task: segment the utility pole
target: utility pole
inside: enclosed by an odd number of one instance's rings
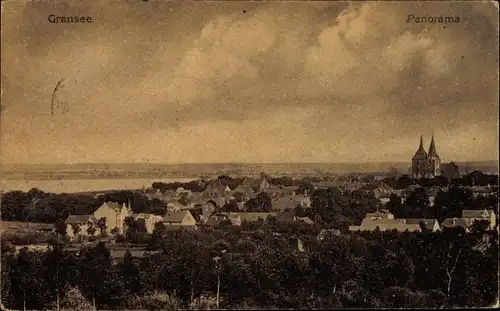
[[[219,309],[220,295],[220,267],[219,263],[220,257],[216,256],[218,257],[214,257],[216,271],[217,273],[217,288],[216,299],[216,303],[217,309]]]
[[[220,269],[218,269],[217,278],[217,299],[216,303],[217,309],[219,309],[220,293]]]
[[[221,268],[220,261],[221,257],[219,256],[217,256],[213,258],[215,262],[215,266],[217,273],[217,286],[216,303],[217,309],[219,309],[220,301],[220,276]],[[224,254],[227,250],[222,250],[221,255],[222,257]]]

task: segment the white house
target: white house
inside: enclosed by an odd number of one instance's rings
[[[462,213],[462,219],[466,222],[468,226],[471,226],[474,222],[475,221],[481,221],[483,220],[488,221],[489,225],[490,230],[491,229],[495,228],[496,224],[496,215],[493,210],[488,210],[484,209],[486,210],[463,210]]]
[[[120,206],[117,202],[105,202],[95,211],[93,215],[98,222],[102,218],[106,218],[106,231],[110,233],[113,229],[117,228],[119,234],[124,234],[124,222],[125,218],[132,215],[132,211],[129,203],[127,207],[124,203]]]
[[[66,228],[66,235],[71,239],[77,236],[90,236],[88,228],[92,227],[96,228],[96,220],[93,215],[69,215],[65,222],[67,227]]]

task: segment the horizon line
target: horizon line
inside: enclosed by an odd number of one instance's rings
[[[208,165],[212,164],[221,165],[269,165],[298,164],[340,164],[344,165],[363,164],[402,164],[411,163],[411,161],[369,161],[365,162],[180,162],[176,163],[154,162],[90,162],[60,163],[0,163],[0,165]],[[447,163],[451,162],[460,163],[495,162],[499,162],[499,159],[490,159],[488,160],[467,160],[445,161],[440,162],[443,163]]]

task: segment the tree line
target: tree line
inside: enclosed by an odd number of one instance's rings
[[[421,233],[373,232],[343,234],[318,241],[315,236],[317,232],[309,227],[300,233],[292,233],[288,225],[264,221],[260,228],[249,234],[241,228],[190,233],[155,234],[155,248],[162,252],[135,259],[129,251],[118,264],[113,264],[110,252],[103,243],[82,249],[78,256],[68,252],[60,245],[56,245],[48,252],[35,252],[24,249],[16,256],[7,244],[2,243],[2,303],[9,309],[41,309],[73,306],[78,303],[83,306],[95,305],[98,309],[153,309],[200,308],[195,303],[201,296],[214,298],[220,281],[221,308],[289,308],[300,309],[323,308],[350,308],[476,307],[490,305],[495,301],[498,291],[498,237],[495,231],[490,232],[493,241],[484,252],[475,251],[472,247],[484,232],[474,232],[468,235],[461,229],[447,229],[440,233],[425,231]],[[298,236],[307,242],[307,252],[298,252],[291,246],[289,237]],[[220,258],[217,267],[215,259]]]

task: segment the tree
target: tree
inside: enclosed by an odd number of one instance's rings
[[[451,187],[446,191],[440,191],[438,192],[434,201],[434,204],[431,209],[433,216],[441,222],[447,218],[460,218],[464,209],[470,209],[473,205],[474,201],[473,196],[471,191],[467,189],[458,187]]]
[[[75,268],[71,260],[63,250],[63,244],[55,244],[50,251],[46,254],[43,265],[44,278],[46,282],[46,295],[53,297],[55,297],[55,308],[61,308],[61,299],[63,294],[70,284]]]
[[[400,217],[395,215],[396,214],[402,203],[402,199],[396,194],[392,193],[389,198],[389,202],[387,202],[386,207],[388,210],[398,218]]]
[[[68,289],[63,298],[60,305],[60,311],[71,311],[75,310],[90,311],[94,311],[95,309],[89,301],[85,298],[81,292],[78,287],[72,287]]]
[[[127,298],[124,304],[125,308],[131,310],[170,310],[175,311],[181,309],[181,303],[178,298],[174,295],[170,295],[164,292],[156,291],[147,294],[144,296],[131,296]]]
[[[88,222],[88,225],[87,232],[89,236],[94,236],[95,232],[96,232],[96,228],[94,227],[94,223],[92,222]]]
[[[238,192],[233,193],[233,197],[234,197],[236,202],[241,202],[245,201],[245,196],[242,192],[236,191]]]
[[[119,272],[124,283],[125,295],[132,295],[139,294],[142,290],[140,278],[140,271],[139,266],[135,263],[133,258],[129,250],[127,250],[124,256],[123,262],[119,266]]]
[[[189,198],[188,197],[187,192],[186,194],[185,192],[181,194],[181,196],[178,201],[179,201],[179,203],[185,206],[187,206],[190,202]]]
[[[4,308],[5,308],[11,305],[10,301],[11,291],[11,276],[12,264],[15,260],[14,251],[16,250],[10,250],[10,247],[7,247],[3,241],[1,244],[2,250],[0,275],[1,279],[0,286],[1,290],[0,292],[1,298],[1,302]]]
[[[314,191],[314,187],[312,183],[308,182],[301,182],[298,187],[296,191],[295,190],[296,194],[301,194],[310,196]]]
[[[446,291],[448,298],[450,295],[452,282],[457,263],[459,259],[462,252],[461,248],[459,249],[457,254],[453,256],[452,251],[453,246],[450,242],[450,244],[445,265],[445,269],[447,277],[447,291]]]
[[[73,234],[75,237],[81,232],[81,228],[79,224],[73,223],[71,225],[73,233]]]
[[[249,200],[244,204],[247,211],[250,212],[267,212],[271,211],[272,206],[271,199],[268,194],[262,192],[255,195],[257,196]]]
[[[104,305],[111,298],[113,289],[116,287],[116,278],[113,274],[110,252],[103,242],[99,242],[95,247],[85,248],[80,251],[80,258],[77,269],[78,273],[77,278],[79,281],[80,288],[83,290],[87,297],[93,297],[93,301],[95,301],[96,305]]]
[[[411,192],[404,203],[410,207],[410,215],[407,216],[407,218],[430,218],[434,215],[430,212],[429,203],[429,196],[424,188],[420,187]]]
[[[12,258],[10,269],[10,289],[9,293],[11,298],[7,300],[12,304],[8,307],[11,309],[39,309],[47,304],[50,297],[46,294],[46,289],[44,285],[44,278],[41,267],[43,266],[43,254],[38,252],[29,251],[27,248],[22,248],[19,253],[16,260]],[[3,302],[4,297],[2,297]]]
[[[244,239],[242,239],[238,241],[235,248],[235,251],[241,253],[252,253],[256,251],[257,247],[257,246],[254,242]]]
[[[404,189],[410,186],[415,184],[415,182],[407,175],[402,175],[399,179],[398,177],[397,183],[395,188],[398,189]]]
[[[240,210],[238,205],[235,200],[234,202],[233,200],[225,204],[221,207],[221,212],[239,212]]]
[[[101,218],[97,220],[97,228],[99,228],[101,236],[105,236],[106,234],[107,226],[107,222],[106,217],[101,217]]]
[[[67,235],[66,234],[67,228],[67,226],[64,220],[59,219],[55,224],[55,232],[63,236]]]
[[[145,220],[141,218],[139,219],[137,219],[135,223],[135,230],[140,233],[147,233],[147,229]]]

